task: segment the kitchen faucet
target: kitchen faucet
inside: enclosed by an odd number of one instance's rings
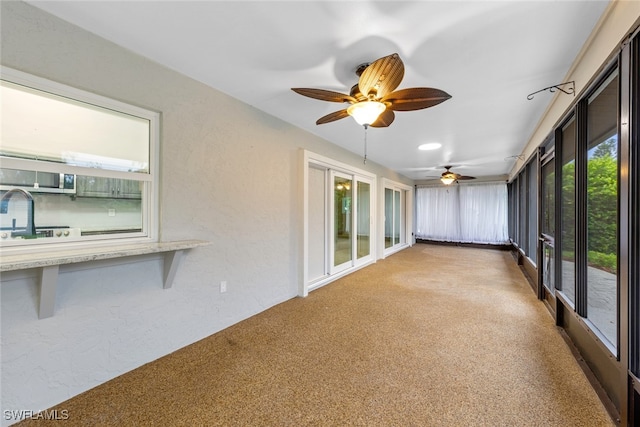
[[[22,236],[27,237],[36,237],[36,230],[34,220],[34,206],[35,204],[32,195],[28,191],[17,188],[13,189],[9,190],[4,194],[0,200],[0,205],[7,205],[12,197],[16,194],[21,194],[27,202],[27,223],[24,231],[15,231],[15,219],[14,222],[14,231],[10,232],[12,237]]]

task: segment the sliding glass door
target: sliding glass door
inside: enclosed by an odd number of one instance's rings
[[[385,188],[385,234],[384,238],[385,242],[385,249],[391,248],[395,246],[404,244],[405,242],[403,230],[404,201],[403,192],[399,189],[389,188]]]
[[[302,278],[299,289],[299,296],[306,296],[309,291],[332,281],[356,268],[372,262],[375,258],[375,228],[373,227],[376,202],[375,193],[376,176],[331,160],[325,157],[304,151],[305,171],[303,175],[304,186],[303,201],[303,220],[304,224],[302,260]]]

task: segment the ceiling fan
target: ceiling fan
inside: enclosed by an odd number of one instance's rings
[[[450,170],[452,166],[443,166],[447,170],[441,174],[440,178],[441,182],[445,184],[445,185],[449,185],[460,180],[471,180],[476,179],[476,177],[470,176],[466,176],[455,173]]]
[[[395,111],[410,111],[428,108],[434,106],[451,98],[450,94],[438,89],[422,87],[418,88],[411,88],[394,91],[399,85],[404,75],[404,65],[398,54],[394,53],[376,60],[371,63],[361,64],[356,71],[359,81],[352,87],[349,95],[327,90],[308,88],[291,88],[298,94],[323,101],[352,104],[347,108],[325,115],[316,121],[317,125],[328,123],[351,116],[362,126],[387,127],[395,120]]]

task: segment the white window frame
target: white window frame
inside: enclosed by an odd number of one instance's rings
[[[55,250],[61,248],[77,248],[129,243],[148,243],[158,241],[159,183],[159,155],[160,113],[132,105],[26,73],[0,65],[0,75],[2,80],[109,109],[149,120],[149,173],[143,173],[118,171],[69,165],[58,163],[8,157],[0,157],[1,167],[10,169],[37,170],[43,172],[64,173],[109,178],[131,179],[145,182],[141,203],[142,217],[142,231],[138,232],[84,236],[80,238],[61,241],[60,239],[34,239],[22,240],[17,243],[0,245],[0,253],[5,255],[37,250]]]

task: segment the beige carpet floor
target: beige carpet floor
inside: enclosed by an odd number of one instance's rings
[[[309,297],[290,300],[205,339],[108,382],[57,406],[71,417],[63,425],[112,426],[133,425],[184,426],[504,426],[608,426],[614,425],[543,304],[538,300],[509,252],[503,251],[418,244],[311,293]],[[22,425],[39,424],[31,419]]]

